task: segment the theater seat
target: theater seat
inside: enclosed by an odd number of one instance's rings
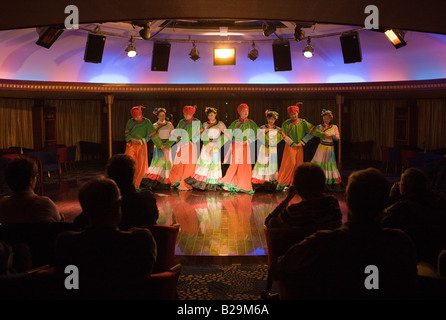
[[[157,246],[157,256],[155,265],[152,272],[155,273],[163,272],[172,268],[175,264],[175,250],[177,238],[179,231],[179,225],[147,225],[143,226],[137,226],[147,228],[151,231],[155,239]],[[131,228],[131,226],[119,226],[123,230],[127,230]]]
[[[178,300],[177,287],[178,280],[183,266],[179,264],[166,271],[159,273],[154,273],[136,282],[129,283],[125,285],[109,283],[107,288],[95,288],[95,290],[86,289],[82,290],[81,279],[79,276],[79,288],[68,290],[65,286],[65,278],[58,278],[53,267],[49,267],[41,268],[28,272],[0,276],[0,300],[106,300],[110,299],[117,300]]]
[[[32,257],[32,265],[34,269],[51,263],[54,255],[55,241],[59,233],[69,230],[75,230],[74,224],[67,222],[43,222],[41,223],[28,223],[6,224],[0,224],[0,239],[10,244],[24,243],[30,248]]]
[[[319,230],[330,230],[338,228],[342,225],[342,221],[334,221],[327,224],[287,228],[270,228],[264,227],[264,231],[267,245],[268,261],[268,267],[271,267],[272,262],[279,257],[285,254],[286,251],[293,245],[300,242],[310,235]],[[273,283],[271,276],[268,273],[266,289],[262,294],[263,298],[267,299],[271,292]]]

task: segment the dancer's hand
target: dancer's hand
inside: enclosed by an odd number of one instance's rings
[[[286,137],[285,135],[284,140],[288,145],[291,145],[293,142],[293,140],[287,136]]]

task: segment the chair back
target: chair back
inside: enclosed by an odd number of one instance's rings
[[[58,147],[57,150],[58,159],[59,165],[65,164],[67,162],[68,158],[68,147],[64,146],[62,147]]]
[[[155,273],[163,272],[172,268],[175,264],[175,253],[177,237],[179,232],[179,226],[175,225],[139,225],[134,227],[146,228],[150,230],[155,240],[157,247],[157,255],[155,264],[153,268],[152,272]],[[119,226],[123,230],[129,230],[132,226]]]
[[[385,162],[389,162],[390,160],[390,158],[389,147],[383,146],[381,146],[381,151],[382,161]]]
[[[75,161],[76,153],[77,146],[75,145],[71,146],[69,146],[67,152],[67,160],[70,161]]]
[[[403,173],[403,170],[408,168],[410,167],[410,163],[409,160],[418,156],[422,154],[420,153],[412,150],[406,149],[400,149],[401,160],[402,170]]]
[[[146,227],[152,232],[155,239],[157,246],[157,255],[156,262],[153,269],[153,273],[163,272],[169,269],[175,265],[175,250],[177,238],[179,231],[179,227],[170,225],[151,225]]]
[[[71,230],[75,230],[74,224],[67,222],[44,222],[40,223],[32,223],[0,224],[0,239],[10,244],[25,243],[31,250],[33,269],[51,263],[54,255],[55,245],[55,241],[60,232]]]
[[[338,228],[342,225],[342,221],[336,221],[321,225],[315,225],[298,227],[284,228],[270,228],[264,227],[264,231],[267,245],[268,257],[268,265],[270,266],[273,261],[280,256],[284,255],[289,248],[293,245],[300,242],[310,235],[319,230],[330,230]]]
[[[57,150],[56,148],[49,148],[51,149],[47,149],[40,151],[36,151],[26,152],[25,154],[28,156],[41,159],[40,160],[42,165],[42,171],[45,172],[51,172],[55,171],[59,173],[60,173],[60,166],[59,166]]]

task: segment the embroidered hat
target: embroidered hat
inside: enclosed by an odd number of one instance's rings
[[[300,112],[299,105],[300,105],[304,104],[302,102],[298,102],[298,103],[295,104],[297,105],[289,106],[287,109],[288,114],[297,112],[298,113]]]
[[[279,113],[275,111],[269,110],[267,109],[265,112],[265,116],[267,117],[271,116],[275,117],[276,121],[278,119],[279,115]]]
[[[323,116],[327,115],[331,117],[333,120],[333,115],[332,111],[331,111],[327,109],[322,109],[321,116]]]
[[[213,107],[206,107],[205,109],[205,113],[207,114],[212,112],[216,114],[217,114],[217,108]]]
[[[153,110],[153,114],[157,115],[161,112],[167,113],[166,109],[161,107],[160,108],[156,108]]]
[[[249,110],[249,106],[247,104],[243,103],[239,105],[237,109],[237,112],[240,114],[242,110],[247,109]]]
[[[192,106],[187,106],[187,105],[183,107],[183,113],[186,114],[192,115],[195,114],[196,109],[197,107],[196,105]]]
[[[145,109],[145,107],[140,105],[141,106],[135,106],[131,108],[130,113],[132,117],[136,117],[137,116],[142,115],[142,109]]]

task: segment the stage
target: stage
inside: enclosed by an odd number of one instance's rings
[[[159,211],[159,218],[157,223],[161,225],[179,225],[180,229],[177,240],[176,253],[179,262],[186,263],[213,263],[224,264],[266,262],[267,256],[267,251],[264,233],[264,222],[266,217],[286,196],[286,192],[281,191],[273,192],[255,192],[254,195],[221,191],[180,191],[172,190],[153,191],[156,198]],[[46,187],[45,194],[54,200],[59,209],[65,216],[66,221],[71,222],[82,211],[76,197],[79,187],[90,176],[83,179],[65,181]],[[346,212],[343,192],[335,195],[339,200],[345,222]],[[298,197],[291,202],[301,201]]]

